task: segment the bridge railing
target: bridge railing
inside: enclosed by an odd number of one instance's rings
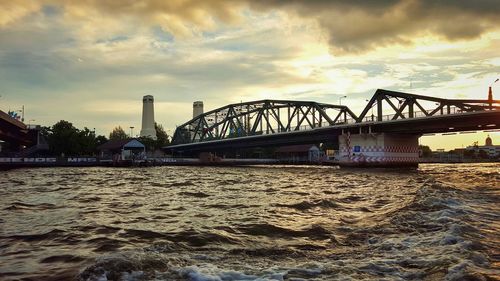
[[[444,115],[461,114],[466,112],[468,111],[464,111],[458,107],[454,106],[450,106],[449,111],[448,113],[448,107],[443,107],[443,108],[432,115],[433,116],[440,116]],[[397,114],[387,114],[382,116],[382,120],[380,121],[377,120],[377,116],[375,115],[365,116],[367,117],[363,118],[362,123],[367,122],[379,122],[395,120],[394,117]],[[428,117],[428,115],[422,111],[416,111],[413,113],[413,117],[410,117],[410,113],[406,112],[402,113],[405,119],[418,118],[423,118]],[[401,119],[403,118],[398,118]]]
[[[309,125],[303,125],[290,131],[300,131],[311,130],[317,128],[324,127],[328,127],[332,125],[328,122],[323,122],[319,124],[315,124],[315,126],[314,127],[308,124]],[[265,135],[278,133],[285,132],[289,132],[288,130],[286,131],[280,131],[279,128],[275,127],[271,127],[267,130],[257,131],[255,135]],[[352,124],[356,123],[356,119],[350,118],[346,119],[348,120],[337,121],[334,125]]]
[[[466,112],[458,107],[454,106],[450,106],[449,110],[448,112],[448,108],[444,107],[440,110],[433,114],[432,116],[438,116],[445,115],[460,114]],[[378,121],[376,115],[366,116],[361,122],[381,122],[394,120],[394,116],[397,114],[387,114],[382,116],[382,121]],[[401,113],[405,119],[417,118],[421,118],[428,117],[428,115],[422,111],[415,111],[412,118],[408,112]],[[298,131],[311,130],[315,128],[332,126],[329,122],[324,122],[319,124],[313,128],[312,126],[308,125],[299,126]],[[346,120],[337,121],[334,125],[339,125],[352,124],[357,123],[357,119],[349,118]],[[272,134],[272,130],[270,128],[269,131],[262,131],[262,134]],[[279,132],[277,128],[273,128],[274,132]]]
[[[450,106],[449,113],[447,107],[440,110],[433,114],[433,116],[445,115],[460,114],[465,112],[459,108],[454,106]],[[377,116],[373,115],[365,117],[362,121],[362,123],[367,122],[381,122],[394,120],[394,116],[397,114],[387,114],[382,116],[382,121],[377,121]],[[327,127],[332,126],[329,122],[323,122],[319,124],[315,124],[315,128],[310,125],[303,125],[291,131],[304,131],[322,127]],[[283,131],[276,127],[269,127],[269,129],[265,129],[261,131],[256,131],[254,135],[267,135],[285,132],[290,132],[288,131]],[[412,118],[408,112],[402,113],[405,119],[428,117],[423,111],[415,111]],[[357,123],[357,119],[349,118],[346,120],[340,120],[336,122],[333,126],[338,125],[354,124]]]

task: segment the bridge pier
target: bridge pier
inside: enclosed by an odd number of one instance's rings
[[[421,135],[411,134],[377,133],[366,133],[352,134],[348,132],[339,135],[339,163],[341,166],[362,167],[418,167],[419,155],[419,145],[418,140]]]

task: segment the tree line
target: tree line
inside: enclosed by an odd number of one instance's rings
[[[147,151],[152,151],[160,149],[165,146],[170,145],[170,140],[168,135],[161,124],[157,124],[155,121],[155,127],[157,139],[155,140],[149,137],[139,137],[136,139],[145,145]],[[109,140],[117,140],[130,138],[125,132],[121,126],[116,126],[111,132],[109,136]]]
[[[98,147],[110,140],[118,140],[130,138],[120,126],[114,128],[109,135],[109,138],[102,135],[96,135],[95,131],[85,127],[82,129],[77,128],[70,122],[62,120],[49,127],[42,127],[41,133],[45,138],[49,146],[49,151],[52,155],[63,156],[94,156],[98,154]],[[146,151],[153,151],[168,145],[170,143],[169,138],[162,125],[154,123],[157,135],[157,140],[151,139],[153,138],[143,137],[136,138],[146,146]]]

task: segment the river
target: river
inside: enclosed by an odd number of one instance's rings
[[[499,280],[500,270],[500,164],[424,164],[417,170],[353,169],[310,166],[197,167],[101,168],[46,168],[0,171],[0,280],[197,280],[201,281],[260,280]]]

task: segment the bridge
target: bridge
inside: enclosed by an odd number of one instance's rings
[[[354,113],[346,106],[304,101],[266,100],[232,104],[204,113],[177,127],[172,140],[172,145],[164,148],[173,152],[193,153],[222,151],[230,149],[316,143],[332,143],[340,152],[340,160],[345,164],[369,163],[376,164],[395,164],[408,163],[412,165],[418,160],[418,139],[422,134],[443,133],[498,129],[500,117],[500,101],[490,97],[484,100],[477,99],[446,99],[379,89],[375,93],[359,116]]]
[[[27,126],[22,122],[10,116],[4,112],[0,110],[0,140],[9,143],[10,152],[22,157],[32,155],[35,153],[48,150],[48,145],[45,139],[40,132],[39,126],[34,129]],[[28,147],[27,150],[23,148]]]
[[[0,140],[8,142],[15,145],[22,145],[26,146],[31,144],[32,140],[28,133],[28,129],[26,125],[20,121],[10,116],[6,113],[0,110]]]

